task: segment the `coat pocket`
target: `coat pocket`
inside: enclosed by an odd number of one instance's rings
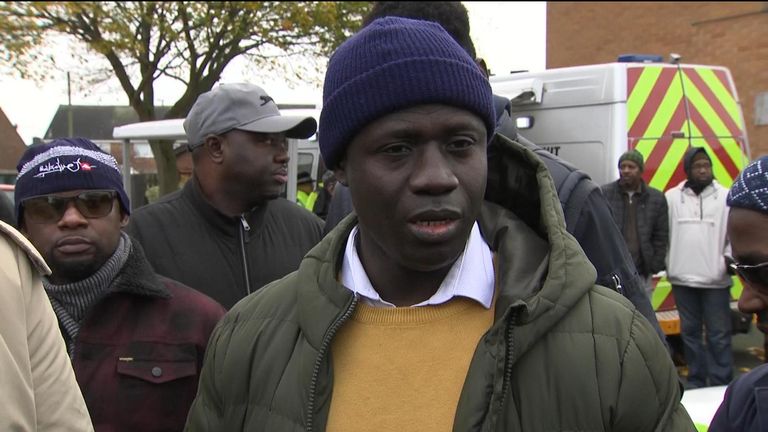
[[[137,342],[128,345],[118,354],[117,369],[118,376],[134,378],[153,384],[162,384],[189,377],[194,377],[198,372],[198,367],[195,346],[191,344],[168,344],[149,342]]]
[[[197,371],[197,366],[195,361],[173,361],[151,360],[137,360],[130,358],[120,358],[117,365],[117,371],[119,375],[127,376],[139,379],[154,384],[161,384],[173,381],[179,379],[196,375]]]

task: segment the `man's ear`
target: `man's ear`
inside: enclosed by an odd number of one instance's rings
[[[121,218],[120,225],[121,229],[126,227],[128,225],[130,217],[121,210]]]
[[[224,140],[222,136],[216,135],[210,135],[205,138],[203,145],[203,150],[211,159],[215,163],[221,163],[223,159],[224,148],[223,143]]]
[[[348,187],[348,181],[345,168],[346,160],[344,159],[339,162],[334,170],[334,175],[337,181],[343,185]]]

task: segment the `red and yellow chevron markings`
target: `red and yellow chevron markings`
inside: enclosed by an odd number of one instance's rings
[[[681,66],[681,74],[676,67],[668,67],[647,65],[627,68],[628,93],[627,112],[629,144],[643,154],[646,160],[645,180],[653,187],[664,190],[674,186],[686,178],[682,165],[682,158],[689,145],[705,147],[712,158],[714,176],[722,184],[728,188],[748,160],[742,148],[745,138],[738,102],[728,83],[728,78],[724,70],[701,67]]]

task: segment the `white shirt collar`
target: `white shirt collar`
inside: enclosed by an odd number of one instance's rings
[[[436,305],[444,303],[457,296],[468,297],[482,304],[486,309],[490,308],[493,299],[495,283],[495,277],[493,265],[493,254],[481,234],[477,222],[475,222],[464,250],[451,268],[438,289],[432,297],[414,306]],[[351,232],[347,240],[341,272],[341,281],[343,285],[364,299],[369,304],[380,307],[395,307],[395,305],[383,300],[373,287],[363,267],[356,250],[355,239],[358,233],[357,225]]]

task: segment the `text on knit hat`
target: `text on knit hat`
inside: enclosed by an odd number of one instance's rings
[[[17,166],[18,173],[14,194],[17,220],[21,223],[22,203],[27,198],[76,190],[84,190],[103,189],[116,191],[122,208],[125,214],[130,214],[130,201],[124,189],[120,170],[114,157],[102,150],[92,141],[82,138],[60,138],[47,143],[34,145],[27,148]]]

